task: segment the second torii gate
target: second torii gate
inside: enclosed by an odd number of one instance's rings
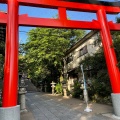
[[[120,117],[120,73],[119,69],[117,65],[118,64],[114,49],[112,41],[112,36],[111,38],[110,30],[120,30],[120,24],[113,23],[112,21],[107,21],[106,13],[113,14],[118,13],[120,12],[120,8],[116,6],[107,6],[91,4],[69,2],[62,0],[0,0],[1,3],[7,3],[8,5],[8,10],[7,14],[0,12],[0,24],[4,24],[7,26],[6,43],[5,59],[4,72],[4,77],[3,98],[3,106],[4,107],[0,108],[0,120],[3,120],[2,116],[6,120],[8,120],[7,116],[5,116],[6,113],[11,114],[11,119],[9,116],[9,120],[12,120],[14,115],[14,120],[20,120],[19,115],[19,106],[17,106],[17,99],[18,79],[18,26],[25,26],[46,27],[61,28],[80,29],[84,29],[99,30],[101,35],[104,52],[108,70],[109,75],[112,89],[112,98],[115,114],[115,115]],[[19,15],[19,5],[31,6],[38,7],[51,8],[58,9],[58,19],[40,18],[30,17],[27,15]],[[67,19],[66,10],[80,11],[87,12],[93,12],[97,14],[97,20],[89,21],[90,22],[84,21],[79,21],[69,20]],[[4,111],[5,113],[4,115],[3,115]]]

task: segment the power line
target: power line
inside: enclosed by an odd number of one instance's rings
[[[57,35],[49,34],[45,34],[41,33],[38,35],[49,36],[53,36],[60,37],[64,37],[66,36]],[[19,33],[27,33],[25,34],[30,33],[39,34],[37,32],[33,32],[23,31],[19,31]],[[6,28],[0,28],[0,30],[6,30]]]
[[[45,34],[41,33],[38,35],[49,36],[53,36],[60,37],[64,37],[66,36],[57,35],[49,34]],[[19,32],[24,33],[33,33],[31,32],[23,31],[19,31]],[[33,32],[35,34],[39,34],[37,32]]]

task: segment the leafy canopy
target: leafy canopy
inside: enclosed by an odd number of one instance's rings
[[[37,28],[30,30],[28,34],[28,38],[26,43],[23,48],[25,53],[24,55],[26,63],[27,61],[27,66],[28,72],[31,78],[38,79],[44,79],[48,77],[48,76],[52,78],[51,79],[56,81],[60,75],[60,71],[61,72],[63,68],[62,63],[62,61],[65,51],[73,45],[78,40],[84,36],[85,32],[86,31],[80,30],[63,29],[45,28]]]

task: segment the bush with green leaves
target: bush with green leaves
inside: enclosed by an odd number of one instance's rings
[[[74,88],[72,92],[72,97],[79,98],[80,98],[80,95],[83,95],[83,91],[84,90],[80,89],[81,85],[77,80],[75,81],[74,82],[73,88]]]
[[[99,51],[91,56],[88,56],[80,63],[83,64],[85,70],[86,69],[90,67],[91,70],[90,71],[91,77],[90,75],[91,83],[91,84],[88,89],[89,97],[89,98],[95,102],[105,103],[106,98],[110,98],[111,91],[111,87],[109,78],[106,64],[103,51],[101,47],[99,50]],[[108,99],[108,103],[109,102],[112,100]]]
[[[57,83],[55,87],[55,90],[57,94],[62,94],[62,85],[59,83]]]

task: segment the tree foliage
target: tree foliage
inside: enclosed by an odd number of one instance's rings
[[[3,69],[4,61],[5,49],[5,42],[4,41],[0,41],[0,80],[3,80]]]
[[[3,86],[2,82],[3,84],[3,72],[4,62],[5,48],[5,41],[0,41],[0,89],[2,89],[2,84]]]
[[[104,54],[102,48],[102,47],[97,51],[99,52],[97,52],[91,56],[87,56],[81,63],[82,65],[83,63],[84,69],[88,69],[91,71],[88,71],[90,75],[89,78],[91,83],[89,89],[90,98],[100,102],[99,100],[101,100],[101,97],[105,97],[110,95],[111,91],[110,83],[108,74],[107,70],[106,63],[104,56]],[[97,96],[96,98],[94,97]]]
[[[26,43],[23,47],[25,53],[24,54],[25,61],[27,64],[26,68],[30,78],[37,81],[43,79],[41,80],[47,79],[49,82],[49,79],[51,79],[50,81],[57,81],[60,76],[62,69],[62,61],[65,51],[71,46],[78,40],[85,35],[85,31],[81,30],[75,30],[67,29],[69,30],[63,29],[45,28],[36,28],[31,30],[30,30],[28,34],[28,38]]]

